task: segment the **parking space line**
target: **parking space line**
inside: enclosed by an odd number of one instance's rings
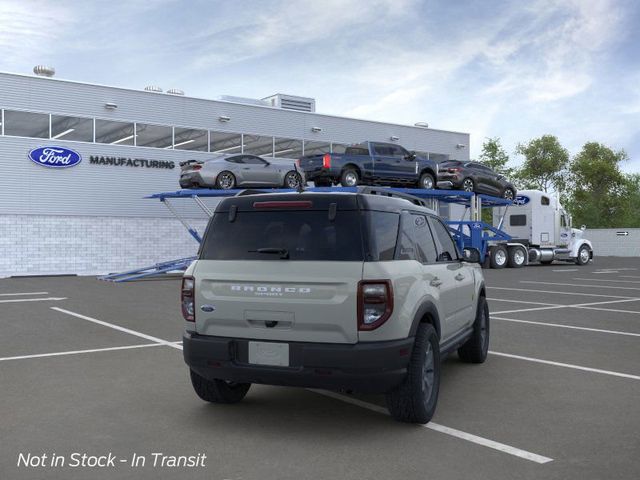
[[[617,312],[634,313],[640,313],[640,312],[602,308],[593,307],[593,305],[602,305],[614,303],[635,302],[640,300],[640,298],[632,298],[628,299],[623,299],[577,304],[571,304],[561,305],[559,304],[550,306],[520,309],[492,312],[492,314],[500,314],[524,312],[566,308],[582,308],[596,310],[601,310]]]
[[[572,280],[576,280],[597,281],[603,281],[615,283],[631,283],[636,284],[640,283],[640,281],[626,280],[605,279],[600,278],[594,279],[587,278],[573,277]]]
[[[57,352],[41,354],[26,355],[9,357],[0,358],[0,361],[6,361],[38,358],[60,356],[72,355],[89,353],[133,349],[150,347],[163,346],[161,343],[152,343],[148,344],[132,345],[126,346],[101,348],[71,351]]]
[[[520,283],[527,283],[548,285],[569,286],[581,287],[592,288],[611,288],[623,290],[640,290],[640,287],[625,287],[602,285],[589,285],[583,284],[561,283],[546,282],[521,280]]]
[[[133,330],[103,321],[67,310],[56,307],[49,307],[53,310],[85,320],[94,323],[104,326],[126,333],[142,338],[164,345],[181,350],[182,350],[182,346],[176,344],[160,338],[149,335]]]
[[[0,296],[15,296],[34,295],[47,295],[50,293],[48,292],[25,292],[23,293],[4,293],[0,294]]]
[[[598,373],[635,380],[640,380],[640,376],[618,372],[598,369],[572,364],[564,363],[529,357],[493,351],[488,352],[493,355],[516,359],[537,363],[538,363],[578,370],[594,373]]]
[[[574,306],[574,308],[593,310],[611,312],[619,313],[632,314],[640,314],[640,311],[632,310],[626,310],[616,309],[604,308],[585,306],[580,306]]]
[[[579,271],[579,269],[555,269],[551,271],[554,272],[570,272]]]
[[[601,333],[614,334],[627,336],[631,336],[640,337],[640,333],[635,333],[618,331],[585,327],[552,323],[532,321],[515,319],[510,318],[498,317],[491,315],[491,321],[495,320],[519,323],[553,327],[581,330],[585,331]]]
[[[528,301],[516,300],[497,298],[487,298],[488,301],[492,301],[505,302],[514,303],[531,304],[535,305],[552,306],[559,306],[560,304],[549,303],[535,302]]]
[[[509,287],[505,287],[487,286],[486,288],[491,290],[492,289],[514,291],[530,293],[542,293],[553,294],[568,295],[577,296],[600,297],[612,298],[625,299],[632,299],[636,300],[640,298],[634,297],[615,295],[597,294],[593,293],[571,292],[552,291],[518,288]]]
[[[553,461],[553,459],[482,437],[449,427],[432,422],[420,426],[480,445],[540,464],[544,464]],[[314,389],[307,389],[310,391],[322,395],[385,415],[389,415],[389,412],[383,407],[351,397],[329,391]]]
[[[502,314],[511,313],[526,312],[546,310],[554,309],[558,309],[571,307],[571,305],[555,305],[553,306],[538,307],[532,308],[518,309],[502,311],[492,312],[492,314]]]
[[[6,299],[0,300],[0,303],[15,303],[26,302],[49,301],[58,301],[65,300],[68,298],[66,297],[47,297],[45,298],[37,298],[23,299],[25,298],[19,299]]]
[[[640,278],[640,276],[634,275],[620,275],[620,278]]]

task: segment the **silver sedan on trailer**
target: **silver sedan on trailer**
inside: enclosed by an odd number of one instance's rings
[[[180,183],[181,188],[207,188],[230,189],[238,187],[280,187],[296,189],[305,183],[304,173],[298,168],[296,160],[270,157],[264,158],[259,156],[247,154],[234,154],[232,155],[221,155],[206,161],[191,160],[180,163],[181,170]]]

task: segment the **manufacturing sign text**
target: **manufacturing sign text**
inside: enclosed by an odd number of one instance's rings
[[[175,164],[173,161],[151,160],[138,158],[103,156],[96,156],[90,155],[90,164],[118,166],[139,167],[148,168],[171,169],[175,168]]]
[[[29,159],[39,165],[52,168],[65,168],[72,167],[78,164],[82,161],[81,155],[73,150],[67,148],[51,146],[39,147],[31,150],[28,154]]]

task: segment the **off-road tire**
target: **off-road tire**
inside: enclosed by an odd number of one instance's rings
[[[216,188],[225,190],[228,189],[233,189],[236,185],[236,179],[232,172],[226,171],[222,171],[217,175],[216,180]],[[231,183],[225,183],[228,177]]]
[[[360,181],[360,177],[357,171],[353,168],[347,168],[342,172],[340,182],[343,187],[354,187],[358,185]],[[350,180],[351,176],[355,176],[355,183],[352,183]]]
[[[240,402],[246,395],[251,385],[250,383],[232,383],[217,379],[209,380],[199,375],[190,369],[190,376],[192,385],[196,393],[202,400],[213,403],[231,404]]]
[[[472,363],[483,363],[486,359],[488,350],[490,329],[490,318],[488,305],[484,296],[479,296],[476,317],[473,326],[473,331],[472,335],[458,350],[458,356],[463,362]]]
[[[583,245],[579,248],[575,263],[580,266],[585,265],[589,263],[590,256],[589,252],[590,250],[588,246],[584,245]],[[585,257],[586,259],[587,260],[583,259],[584,252],[585,251],[587,252]]]
[[[425,323],[421,323],[418,328],[413,349],[405,378],[400,385],[386,394],[386,404],[392,417],[398,421],[424,424],[430,421],[435,411],[439,392],[440,374],[440,357],[438,336],[432,325]],[[427,359],[427,353],[431,351],[431,359],[432,385],[427,393],[423,385],[425,374],[425,369],[429,368],[430,363]]]
[[[418,184],[418,188],[425,189],[435,189],[436,185],[435,180],[433,175],[429,173],[423,173],[420,177]],[[425,184],[429,184],[429,181],[431,186],[429,187],[425,186]]]
[[[526,265],[527,261],[527,253],[523,247],[508,247],[508,268],[520,268]],[[522,255],[522,259],[520,262],[520,258],[518,255],[518,251],[520,251]]]
[[[508,253],[506,248],[502,245],[497,245],[492,247],[491,246],[490,257],[490,264],[491,268],[498,269],[504,268],[508,262]]]

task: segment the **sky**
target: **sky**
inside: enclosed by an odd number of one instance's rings
[[[58,78],[138,89],[148,85],[182,89],[190,96],[216,99],[222,95],[262,98],[278,92],[315,98],[317,112],[322,113],[411,125],[421,121],[433,128],[471,133],[470,155],[477,158],[486,137],[499,137],[516,165],[523,160],[513,153],[517,144],[545,134],[555,134],[572,155],[578,153],[585,142],[596,141],[627,152],[630,159],[621,166],[625,172],[640,172],[640,2],[633,0],[475,0],[330,0],[190,1],[148,0],[74,1],[0,0],[0,71],[29,74],[36,63],[55,66]]]

